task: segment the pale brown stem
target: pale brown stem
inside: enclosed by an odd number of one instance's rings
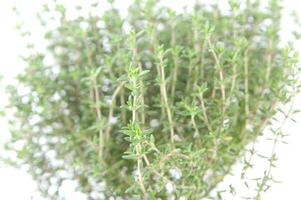
[[[125,106],[125,98],[124,91],[122,88],[120,92],[121,93],[120,98],[120,103],[122,108]],[[124,109],[121,109],[121,114],[122,122],[125,123],[126,123],[127,119],[126,118],[126,110]]]
[[[248,75],[249,77],[248,72],[248,60],[247,53],[248,55],[248,50],[246,50],[244,54],[244,91],[245,95],[244,93],[245,103],[245,111],[246,121],[245,126],[249,125],[248,124],[249,110],[249,83],[248,78],[249,80]]]
[[[191,120],[194,130],[195,130],[194,137],[198,137],[199,135],[199,131],[196,124],[195,120],[195,116],[191,116]]]
[[[140,91],[141,95],[140,99],[141,97],[141,121],[144,126],[146,120],[145,109],[145,102],[143,87],[144,89],[144,85],[142,80],[139,81],[139,82],[141,86]],[[140,62],[139,64],[139,69],[141,73],[142,71],[142,66]]]
[[[160,66],[161,80],[160,88],[161,86],[161,92],[163,97],[164,103],[163,105],[165,105],[167,114],[170,127],[170,135],[171,143],[174,143],[174,131],[172,115],[169,105],[168,100],[166,88],[165,74],[164,70],[163,61],[161,58],[160,62]]]
[[[137,172],[138,180],[141,190],[143,194],[143,198],[144,200],[148,200],[148,195],[145,187],[143,181],[144,183],[143,179],[142,174],[141,170],[142,172],[142,160],[143,159],[139,158],[137,160]],[[136,149],[137,156],[138,155],[142,154],[141,153],[141,149],[140,144],[137,144]]]
[[[221,120],[222,118],[221,122],[223,123],[224,119],[225,111],[226,95],[224,82],[224,78],[223,71],[221,66],[219,57],[218,56],[215,51],[214,52],[213,46],[210,39],[207,40],[209,45],[211,49],[212,54],[213,56],[218,69],[219,78],[221,83],[220,83],[222,99],[221,110],[222,108],[222,115]]]
[[[98,153],[100,158],[103,158],[103,151],[104,145],[103,136],[102,121],[101,106],[100,95],[97,86],[96,78],[93,80],[94,84],[94,92],[96,107],[97,119],[98,117],[99,122],[101,125],[99,129],[99,136]]]
[[[172,77],[172,81],[171,96],[173,98],[175,98],[175,92],[177,79],[178,67],[178,59],[176,58],[175,57],[174,68],[175,66]]]
[[[212,128],[209,122],[208,115],[207,116],[207,111],[204,101],[203,97],[200,93],[199,97],[201,104],[202,112],[204,120],[205,123],[209,131],[212,131]]]
[[[175,97],[175,91],[177,79],[178,63],[178,57],[177,53],[179,52],[175,52],[176,54],[175,53],[173,57],[174,61],[174,68],[172,74],[172,80],[171,89],[171,93],[172,101]],[[176,41],[175,28],[175,24],[174,26],[173,24],[172,29],[171,44],[173,48],[176,48]]]
[[[109,120],[113,118],[115,105],[116,98],[122,88],[124,84],[125,83],[121,83],[115,90],[112,96],[112,99],[111,104],[109,108],[108,120]],[[110,132],[112,128],[112,124],[111,126],[110,123],[105,132],[106,141],[108,141],[110,137]]]

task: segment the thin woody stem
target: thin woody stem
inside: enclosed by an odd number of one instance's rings
[[[148,196],[147,192],[145,188],[144,182],[142,174],[142,158],[140,157],[138,157],[137,162],[137,170],[138,182],[141,190],[143,194],[143,198],[144,200],[148,200]],[[133,99],[132,106],[132,119],[131,124],[135,126],[137,114],[136,110],[137,108],[137,97],[135,93],[132,94]],[[139,142],[135,147],[135,150],[137,155],[141,155],[141,146]],[[133,86],[135,88],[137,88],[137,77],[132,80]]]
[[[97,117],[100,124],[101,125],[99,129],[99,136],[98,153],[100,158],[104,157],[103,156],[104,140],[103,135],[102,122],[101,105],[100,97],[99,92],[97,85],[97,82],[95,77],[93,81],[94,85],[94,92],[96,107],[95,105],[96,109]]]
[[[177,80],[178,66],[178,57],[177,52],[173,55],[174,67],[174,68],[172,72],[172,76],[171,93],[172,101],[175,96],[175,92]],[[175,26],[173,23],[172,27],[171,44],[172,47],[175,48],[176,48],[176,39],[175,30]]]
[[[247,80],[249,80],[248,76],[249,78],[248,71],[249,71],[248,68],[248,50],[246,50],[244,54],[244,92],[245,106],[245,110],[246,122],[245,126],[249,125],[248,124],[249,108],[249,81]]]
[[[140,91],[141,95],[140,99],[141,97],[141,121],[143,125],[144,125],[146,121],[145,108],[145,103],[144,90],[143,92],[144,85],[143,80],[140,80],[139,82],[141,86]],[[142,71],[142,66],[140,62],[139,64],[139,69],[141,73]]]
[[[204,101],[202,94],[201,94],[198,96],[201,103],[202,112],[204,120],[205,123],[209,131],[212,131],[212,128],[209,122],[208,115],[207,116],[207,111]]]
[[[121,83],[115,90],[112,96],[112,99],[111,104],[109,108],[108,120],[112,119],[113,118],[115,105],[116,98],[122,88],[124,84],[125,83]],[[106,130],[105,133],[106,141],[108,141],[110,137],[110,132],[112,128],[112,127],[113,126],[109,125]]]
[[[143,179],[142,174],[141,170],[142,172],[142,160],[143,159],[139,158],[137,160],[137,174],[139,182],[140,187],[143,194],[143,198],[144,200],[148,200],[148,195],[143,182],[144,182]],[[140,144],[137,144],[136,149],[137,156],[138,155],[142,154],[141,153],[141,149]]]
[[[195,120],[195,116],[193,115],[191,116],[191,120],[194,130],[195,130],[194,137],[198,137],[199,135],[199,131],[196,124]]]
[[[159,63],[161,78],[161,82],[160,86],[162,95],[163,97],[164,103],[166,110],[168,118],[170,129],[170,135],[171,143],[174,143],[174,133],[173,120],[171,110],[169,106],[167,94],[166,88],[166,84],[165,75],[164,66],[163,62],[164,62],[163,58],[160,58],[160,65]]]
[[[213,56],[218,69],[218,71],[220,82],[221,91],[222,99],[221,107],[222,111],[221,122],[222,124],[224,120],[225,111],[226,95],[224,81],[224,77],[222,68],[220,63],[220,59],[213,48],[213,43],[212,45],[211,41],[209,37],[207,40]]]
[[[122,87],[120,93],[120,103],[121,105],[119,106],[124,107],[126,103],[125,101],[125,97],[124,90]],[[123,123],[126,123],[127,121],[126,115],[126,111],[125,109],[121,109],[121,118]]]

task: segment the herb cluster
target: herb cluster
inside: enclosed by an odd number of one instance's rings
[[[223,13],[216,3],[209,7],[196,3],[191,11],[176,12],[163,6],[157,0],[135,0],[129,8],[127,17],[122,17],[111,0],[111,8],[101,15],[91,14],[68,20],[66,7],[56,2],[54,9],[46,5],[39,16],[42,26],[53,20],[59,21],[59,26],[44,34],[48,44],[46,52],[37,52],[23,58],[28,65],[25,72],[18,76],[18,85],[9,87],[11,98],[10,106],[15,117],[11,122],[12,141],[6,147],[19,155],[13,162],[18,165],[29,164],[29,171],[38,182],[41,192],[53,199],[59,198],[61,185],[67,180],[75,180],[78,184],[78,189],[88,195],[89,199],[108,199],[112,197],[123,199],[203,199],[213,197],[211,191],[228,175],[233,164],[243,155],[246,145],[254,141],[268,124],[277,110],[278,105],[289,102],[297,92],[300,86],[296,77],[299,72],[297,67],[298,55],[290,44],[284,47],[279,46],[279,37],[281,14],[281,8],[279,0],[270,0],[268,7],[262,8],[259,1],[243,1],[229,0],[230,13]],[[267,170],[262,181],[258,180],[258,191],[254,199],[259,199],[270,179],[270,170]],[[282,132],[275,130],[276,142],[282,136]],[[51,14],[60,15],[59,20],[51,18]],[[97,9],[101,4],[92,4],[91,9]],[[245,171],[250,167],[245,159]],[[275,159],[270,159],[271,167]],[[45,61],[51,58],[51,64]]]

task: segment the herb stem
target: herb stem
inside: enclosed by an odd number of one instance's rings
[[[248,68],[248,50],[245,50],[244,55],[244,91],[245,107],[245,113],[246,119],[245,126],[248,126],[249,107],[249,80],[248,75],[249,77],[248,73],[249,69]]]
[[[214,49],[213,45],[210,38],[207,39],[209,40],[207,40],[213,56],[218,69],[218,72],[220,81],[221,93],[222,97],[221,110],[222,110],[221,123],[223,123],[224,119],[225,111],[226,95],[224,81],[224,76],[222,68],[220,63],[220,59],[215,50]]]
[[[201,103],[202,112],[204,120],[205,123],[209,131],[212,131],[212,128],[209,122],[208,115],[207,116],[207,111],[204,101],[203,95],[202,94],[198,94],[200,95],[198,96]]]
[[[94,91],[96,107],[96,111],[98,120],[101,126],[100,125],[99,132],[99,136],[98,153],[100,158],[104,157],[103,156],[104,141],[102,140],[104,139],[103,136],[102,121],[101,104],[99,91],[97,85],[96,76],[93,81],[94,85]]]
[[[145,188],[143,179],[142,174],[142,160],[140,156],[138,155],[141,155],[141,146],[139,142],[137,145],[136,143],[135,149],[136,153],[139,157],[137,159],[137,170],[138,182],[140,186],[140,188],[143,194],[144,200],[148,200],[148,196]],[[137,102],[137,93],[132,91],[133,102],[132,103],[132,119],[131,124],[134,125],[136,124],[136,120]],[[132,80],[133,88],[136,89],[137,87],[137,77],[136,77]]]
[[[114,113],[115,105],[116,98],[122,88],[124,84],[125,83],[121,83],[115,90],[113,93],[111,103],[109,109],[109,111],[108,118],[110,124],[110,121],[113,117]],[[112,128],[112,126],[113,125],[109,124],[105,132],[106,140],[107,141],[109,140],[110,136],[110,132]]]
[[[162,95],[164,102],[164,103],[166,110],[168,118],[170,129],[170,136],[171,142],[173,145],[174,141],[174,133],[173,120],[171,110],[168,101],[167,93],[166,88],[165,72],[164,67],[164,62],[163,57],[160,57],[160,61],[159,65],[161,78],[160,86]]]

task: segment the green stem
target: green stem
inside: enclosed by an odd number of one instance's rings
[[[111,104],[109,108],[108,120],[112,119],[114,114],[115,104],[116,98],[122,88],[124,84],[125,83],[121,83],[115,90],[112,96],[112,100]],[[110,137],[110,132],[112,128],[112,125],[109,124],[108,127],[105,132],[106,141],[108,141]]]
[[[160,60],[160,65],[159,63],[160,69],[161,81],[160,86],[161,90],[161,94],[163,98],[165,107],[166,109],[167,114],[170,128],[170,136],[171,142],[173,145],[174,141],[174,134],[173,119],[172,114],[168,101],[166,86],[165,73],[164,69],[164,65],[163,63],[164,61],[162,57]]]
[[[97,85],[96,76],[93,81],[94,85],[94,92],[96,107],[96,111],[98,120],[100,124],[99,132],[99,136],[98,153],[100,158],[103,158],[104,139],[103,136],[102,121],[101,104],[99,91]]]
[[[195,120],[195,116],[193,115],[191,116],[191,120],[194,130],[195,130],[194,137],[198,137],[199,135],[199,131],[196,124]]]
[[[248,75],[249,77],[248,73],[249,69],[248,71],[248,50],[246,50],[244,54],[244,91],[245,95],[244,93],[245,103],[245,114],[248,119],[249,114],[249,80]],[[246,120],[246,126],[248,122],[248,120],[247,118]]]
[[[142,152],[141,151],[141,145],[139,142],[135,147],[136,155],[138,155],[137,162],[137,170],[138,182],[141,190],[143,194],[143,198],[144,200],[148,200],[148,196],[147,192],[145,188],[144,182],[142,174],[142,170],[143,166],[142,159],[140,156]],[[136,124],[137,116],[137,98],[138,98],[136,93],[132,91],[133,102],[132,103],[132,119],[131,124],[134,125]],[[136,89],[137,87],[137,77],[130,81],[132,81],[133,88]]]
[[[224,78],[223,71],[220,63],[220,59],[217,54],[213,48],[213,44],[212,44],[210,39],[207,40],[213,56],[218,69],[218,73],[220,81],[220,85],[222,98],[221,109],[222,110],[221,123],[223,123],[224,122],[225,112],[226,94],[225,89]]]
[[[199,97],[201,104],[202,112],[204,120],[205,123],[209,131],[212,131],[212,128],[209,122],[208,115],[207,116],[207,111],[204,101],[202,93],[201,95],[200,93]]]
[[[171,90],[171,94],[172,102],[175,97],[175,90],[177,81],[178,65],[178,52],[176,52],[173,54],[174,68],[172,74],[172,79]],[[172,28],[171,43],[171,47],[174,48],[175,51],[177,51],[176,46],[176,39],[175,30],[175,26],[173,23]]]

